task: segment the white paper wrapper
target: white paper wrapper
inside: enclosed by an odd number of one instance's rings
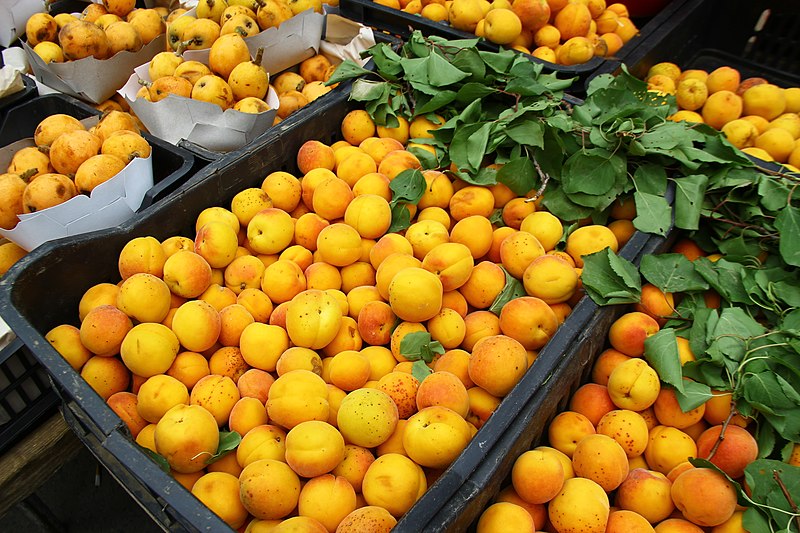
[[[45,63],[25,42],[23,45],[33,72],[38,81],[58,91],[95,104],[105,101],[124,85],[136,66],[149,61],[159,52],[164,50],[164,33],[136,52],[123,51],[106,60],[98,60],[92,57],[61,63]]]
[[[13,230],[0,230],[0,235],[29,251],[50,240],[115,226],[129,219],[141,205],[147,191],[153,188],[152,156],[147,158],[136,158],[114,177],[96,187],[89,196],[81,194],[62,204],[34,213],[19,215],[20,221]],[[33,139],[24,139],[0,149],[0,166],[6,168],[14,153],[25,146],[34,146]]]
[[[24,90],[25,86],[21,72],[12,66],[6,65],[0,69],[0,98],[7,97]]]
[[[216,105],[185,98],[172,96],[155,103],[135,98],[140,86],[139,79],[149,81],[148,63],[137,66],[125,85],[118,91],[127,101],[151,134],[177,145],[182,140],[187,140],[205,149],[217,152],[228,152],[239,148],[252,141],[272,126],[279,103],[278,96],[271,87],[266,101],[273,110],[256,115],[238,112],[231,109],[223,111]],[[326,48],[328,58],[337,63],[349,56],[360,61],[359,53],[374,44],[374,37],[370,29],[336,15],[324,15],[308,10],[284,22],[277,28],[271,28],[245,40],[253,58],[260,46],[264,48],[261,64],[272,76],[296,65]],[[186,60],[195,60],[208,64],[209,49],[184,51],[183,56]],[[334,41],[326,43],[322,39],[327,17],[327,34],[333,36]]]
[[[26,23],[28,19],[33,14],[46,11],[44,0],[0,0],[0,46],[4,47],[8,47],[18,38],[24,35]]]

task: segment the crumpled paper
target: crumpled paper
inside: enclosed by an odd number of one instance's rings
[[[0,99],[14,94],[23,90],[25,86],[22,76],[23,76],[22,72],[10,65],[0,68]]]

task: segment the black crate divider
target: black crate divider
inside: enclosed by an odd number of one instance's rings
[[[545,443],[547,427],[552,419],[560,412],[566,409],[573,393],[583,384],[589,381],[594,361],[607,345],[606,341],[609,328],[628,308],[624,305],[601,307],[593,304],[592,312],[582,329],[560,357],[547,366],[549,373],[541,379],[541,384],[520,409],[516,419],[497,441],[495,448],[486,453],[484,460],[459,489],[424,526],[424,531],[451,532],[473,531],[481,514],[503,487],[510,484],[510,473],[517,458],[527,450]],[[640,235],[635,257],[625,257],[638,265],[644,255],[659,254],[668,250],[677,236],[676,231],[670,231],[666,237]]]
[[[445,22],[437,22],[376,3],[372,0],[341,0],[339,6],[341,15],[371,27],[398,35],[406,40],[413,30],[419,30],[426,36],[437,36],[449,39],[476,39],[474,34],[454,28]],[[579,97],[585,96],[587,80],[598,70],[613,71],[649,36],[669,20],[676,13],[683,9],[683,4],[694,0],[672,0],[659,13],[647,20],[634,21],[639,28],[639,34],[627,43],[612,57],[595,57],[583,64],[567,66],[548,62],[527,54],[522,54],[533,62],[543,65],[544,71],[557,73],[561,79],[576,77],[570,92]],[[482,38],[478,46],[483,50],[498,51],[501,47]]]
[[[21,259],[0,281],[0,314],[29,347],[51,375],[65,404],[79,425],[83,439],[102,463],[117,479],[136,478],[145,489],[133,495],[152,517],[150,509],[163,508],[168,518],[161,514],[154,516],[162,527],[193,531],[202,527],[212,513],[187,504],[188,492],[169,476],[156,474],[157,466],[131,444],[129,432],[122,422],[89,386],[44,339],[44,334],[59,323],[77,323],[77,305],[83,292],[92,285],[105,281],[115,283],[119,278],[116,259],[123,246],[132,238],[149,235],[161,240],[174,235],[194,236],[194,220],[204,208],[215,205],[228,205],[233,196],[246,187],[259,186],[269,172],[283,170],[297,174],[295,155],[305,140],[316,139],[331,144],[340,138],[339,124],[347,112],[361,106],[348,98],[347,88],[320,107],[312,122],[300,124],[279,123],[261,144],[248,146],[206,166],[170,197],[142,211],[140,216],[115,228],[84,234],[68,241],[47,243]],[[400,520],[394,531],[429,531],[427,525],[487,458],[498,442],[520,417],[520,411],[551,374],[553,369],[586,330],[589,319],[597,314],[607,315],[585,296],[541,353],[530,370],[509,394],[464,451]],[[652,237],[637,231],[620,253],[628,259],[635,258]],[[144,466],[147,474],[129,471]],[[86,257],[96,258],[87,269]]]
[[[50,378],[45,370],[38,362],[27,347],[16,337],[0,351],[0,454],[5,452],[40,421],[53,412],[59,403],[59,398],[51,386]]]

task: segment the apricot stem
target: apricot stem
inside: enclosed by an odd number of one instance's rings
[[[257,50],[256,55],[252,62],[256,65],[260,66],[262,62],[264,50],[264,47],[259,47]]]

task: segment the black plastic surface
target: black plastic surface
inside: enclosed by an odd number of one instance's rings
[[[22,90],[4,97],[0,99],[0,121],[2,121],[10,110],[14,107],[39,95],[35,80],[26,75],[22,75],[21,78],[25,87]]]

